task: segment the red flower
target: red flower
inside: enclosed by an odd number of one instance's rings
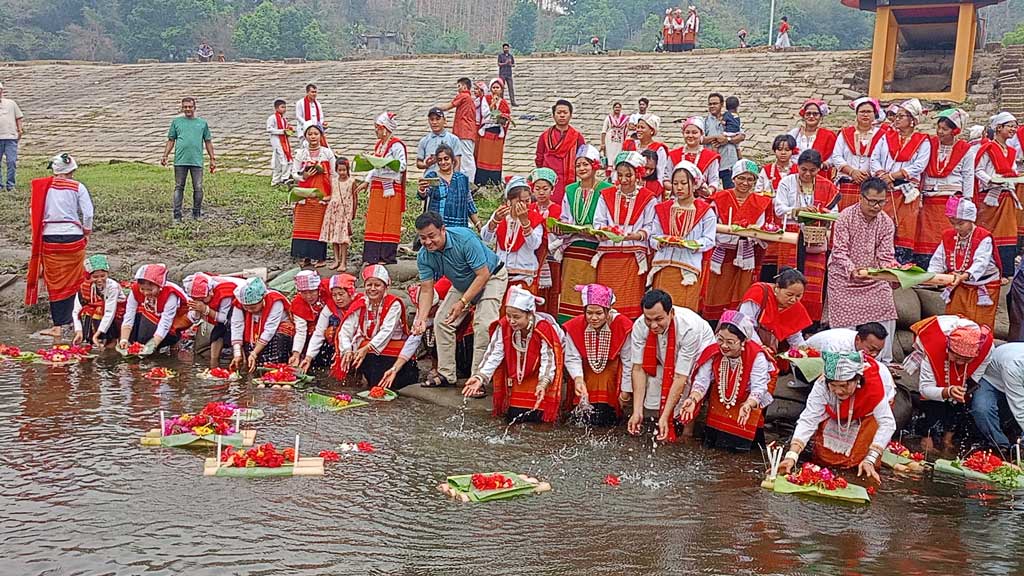
[[[869,496],[873,496],[875,495],[877,490],[876,490],[875,486],[868,486],[866,490]]]
[[[491,475],[479,474],[473,474],[471,478],[471,482],[475,489],[482,491],[510,488],[514,487],[514,482],[510,479],[496,473]]]
[[[984,474],[988,474],[1003,466],[1005,463],[1002,459],[988,451],[977,451],[964,461],[963,465],[970,469]]]
[[[925,457],[923,453],[919,452],[914,452],[911,457],[914,461],[921,462],[925,460]]]
[[[318,456],[323,458],[324,462],[336,462],[340,460],[340,457],[338,453],[333,451],[328,450],[324,450],[319,452]]]
[[[284,449],[283,454],[284,460],[287,462],[296,462],[295,453],[295,449],[291,447]]]
[[[621,482],[620,478],[617,476],[612,474],[608,474],[604,479],[604,483],[609,486],[616,487],[620,486]]]
[[[126,352],[131,355],[140,355],[145,347],[143,344],[136,342],[128,345]]]
[[[231,374],[229,370],[222,368],[214,368],[209,370],[209,374],[214,377],[220,379],[225,379],[230,378]]]
[[[0,356],[15,357],[20,356],[22,352],[19,347],[13,346],[9,346],[0,344]]]
[[[371,453],[375,451],[374,447],[368,442],[357,442],[357,450],[360,452]]]
[[[375,386],[370,389],[369,394],[369,398],[380,399],[386,397],[386,389],[380,386]]]

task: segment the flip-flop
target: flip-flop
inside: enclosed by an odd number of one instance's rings
[[[451,387],[452,385],[445,377],[439,374],[435,374],[420,384],[421,388],[436,388]]]

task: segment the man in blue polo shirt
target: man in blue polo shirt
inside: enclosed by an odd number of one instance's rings
[[[438,308],[434,323],[434,328],[438,359],[438,371],[444,385],[454,385],[456,381],[456,331],[472,305],[473,311],[474,348],[471,374],[476,372],[489,343],[489,327],[498,317],[501,304],[507,288],[508,276],[503,264],[494,253],[473,230],[466,228],[446,228],[441,216],[435,212],[427,212],[417,218],[415,224],[422,247],[417,256],[421,294],[433,293],[434,282],[444,276],[451,281],[452,287]],[[427,298],[421,298],[411,332],[416,335],[424,334],[432,302]]]
[[[431,131],[421,139],[418,144],[416,165],[426,173],[431,171],[436,163],[435,154],[437,149],[440,145],[445,144],[452,148],[455,154],[454,163],[454,170],[459,172],[461,159],[460,140],[446,128],[445,112],[439,108],[435,107],[428,111],[428,123]]]

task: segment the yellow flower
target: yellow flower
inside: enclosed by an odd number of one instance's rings
[[[201,426],[193,429],[193,433],[199,436],[204,436],[212,434],[213,430],[209,427],[205,426]]]

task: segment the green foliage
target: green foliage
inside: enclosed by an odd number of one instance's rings
[[[280,52],[280,15],[277,9],[270,1],[266,0],[259,5],[255,11],[242,17],[239,21],[233,35],[233,42],[236,48],[242,56],[264,59],[271,58]]]
[[[425,18],[415,21],[414,35],[415,39],[414,44],[415,51],[419,53],[447,54],[468,52],[470,40],[468,33],[464,30],[451,30],[443,32],[441,23],[435,18]]]
[[[801,38],[800,43],[803,46],[808,46],[816,50],[836,50],[840,49],[841,42],[836,36],[829,34],[813,34],[808,36]]]
[[[1002,43],[1005,46],[1016,45],[1020,45],[1024,44],[1024,23],[1015,29],[1007,33],[1003,36]]]
[[[303,30],[300,35],[302,40],[306,58],[310,60],[329,60],[336,57],[335,51],[326,34],[321,28],[317,20],[312,20]]]
[[[515,52],[526,54],[532,53],[534,49],[538,14],[538,9],[535,2],[528,0],[517,0],[507,24],[506,40]]]

